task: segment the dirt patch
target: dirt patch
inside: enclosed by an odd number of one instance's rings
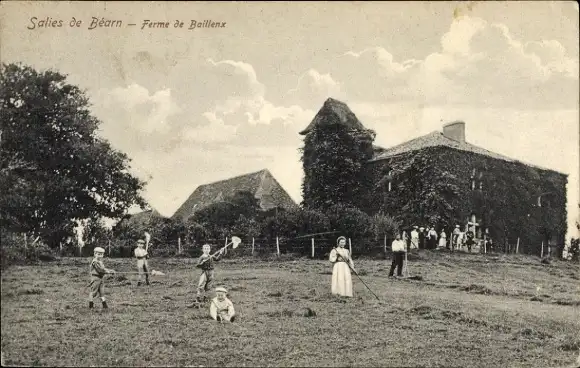
[[[486,295],[490,295],[495,294],[492,290],[482,285],[472,284],[461,288],[461,290],[471,293],[478,294]]]

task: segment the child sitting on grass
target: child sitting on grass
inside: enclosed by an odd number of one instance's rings
[[[104,256],[105,250],[99,246],[94,249],[94,257],[91,262],[90,269],[90,284],[89,309],[94,307],[93,299],[98,295],[102,302],[102,308],[107,310],[108,306],[105,299],[104,292],[104,282],[103,277],[107,274],[115,274],[114,270],[105,268],[102,259]]]
[[[215,320],[219,322],[234,322],[235,318],[235,312],[233,304],[227,297],[227,290],[221,286],[216,289],[216,297],[211,301],[210,310],[210,316]]]

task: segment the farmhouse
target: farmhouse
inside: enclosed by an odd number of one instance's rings
[[[566,230],[566,193],[567,175],[556,171],[524,163],[467,142],[465,137],[466,123],[459,121],[444,124],[441,131],[435,131],[390,148],[374,147],[374,153],[364,169],[368,175],[360,175],[369,179],[372,190],[358,203],[358,207],[370,214],[382,212],[392,215],[405,226],[435,226],[439,233],[443,228],[449,233],[458,223],[463,231],[472,230],[480,240],[485,235],[492,238],[496,243],[513,244],[520,242],[519,251],[537,254],[542,243],[554,246],[563,244]],[[366,129],[344,102],[328,99],[308,127],[299,134],[307,136],[318,124],[333,124],[352,132]]]
[[[267,169],[247,174],[216,182],[199,186],[175,213],[171,218],[175,220],[187,221],[195,212],[212,204],[226,200],[234,195],[238,192],[244,191],[252,193],[259,202],[262,209],[267,210],[278,208],[291,209],[297,207],[296,203],[292,199]]]

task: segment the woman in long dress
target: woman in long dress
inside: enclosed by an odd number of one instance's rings
[[[353,297],[353,292],[351,272],[349,266],[354,270],[354,264],[348,250],[344,248],[346,244],[346,238],[342,236],[337,239],[337,247],[333,248],[330,254],[329,260],[333,264],[332,283],[331,290],[332,294],[348,297]]]
[[[439,249],[442,249],[447,247],[447,243],[446,234],[444,229],[443,228],[440,234],[439,243]]]

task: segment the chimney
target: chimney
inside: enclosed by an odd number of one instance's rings
[[[454,122],[448,123],[443,126],[443,135],[448,138],[465,144],[465,123],[461,121],[456,121]]]

